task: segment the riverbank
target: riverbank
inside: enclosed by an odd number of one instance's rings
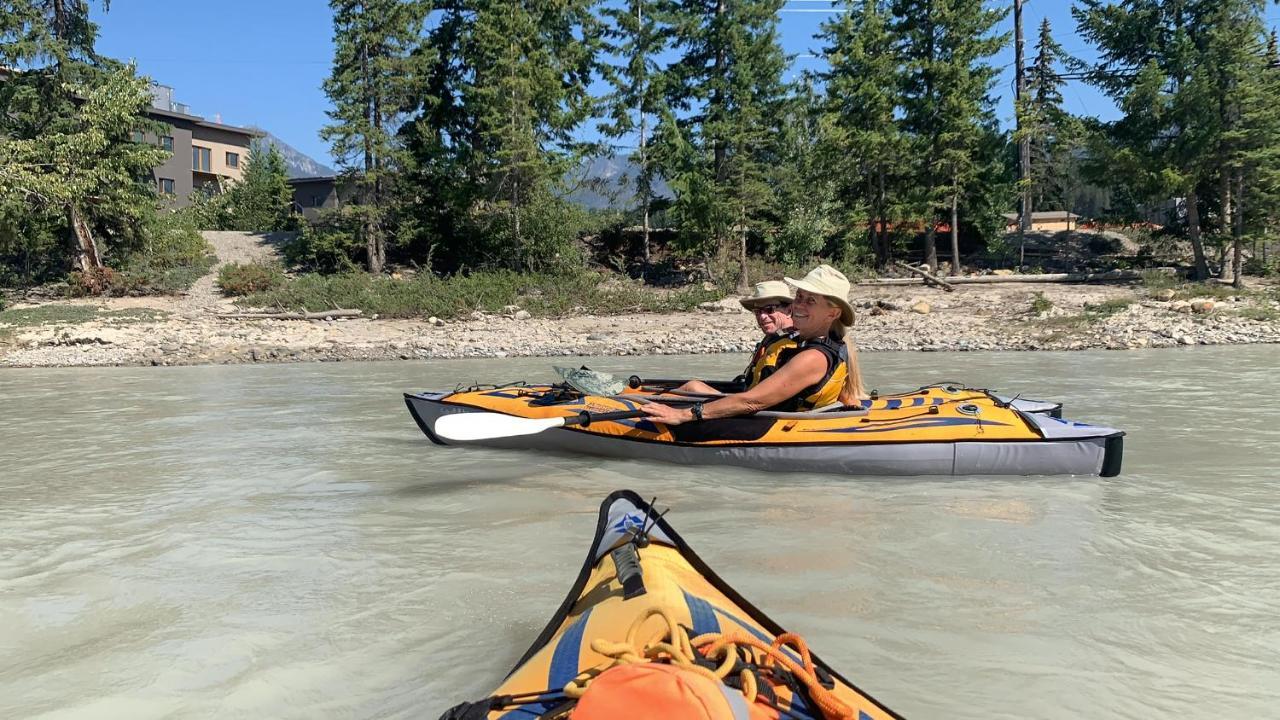
[[[0,366],[171,365],[488,357],[746,353],[758,338],[753,319],[731,299],[709,304],[695,312],[572,317],[563,319],[535,318],[515,306],[498,315],[475,314],[462,320],[323,319],[310,321],[225,319],[215,315],[235,309],[229,300],[203,297],[195,305],[184,298],[123,298],[80,301],[62,300],[26,308],[19,306],[0,314]],[[1140,286],[1021,284],[1015,285],[961,286],[954,294],[921,287],[854,287],[854,300],[859,309],[856,340],[864,351],[914,350],[921,351],[1133,349],[1201,345],[1280,343],[1280,295],[1274,286],[1257,285],[1242,293],[1215,286],[1156,291]]]

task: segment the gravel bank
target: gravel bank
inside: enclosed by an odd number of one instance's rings
[[[731,300],[705,311],[664,315],[645,314],[557,319],[531,318],[515,309],[507,316],[478,315],[459,321],[353,319],[306,321],[221,319],[180,299],[134,298],[88,303],[102,310],[152,308],[170,315],[158,320],[103,318],[82,323],[0,328],[0,366],[182,365],[236,363],[530,356],[746,353],[758,338],[753,319]],[[1253,293],[1237,298],[1160,301],[1138,287],[1049,285],[965,286],[951,294],[917,287],[855,287],[855,305],[861,306],[855,335],[863,351],[912,350],[924,351],[1117,349],[1280,342],[1280,304],[1275,293]],[[1042,297],[1040,313],[1032,308],[1037,292]]]

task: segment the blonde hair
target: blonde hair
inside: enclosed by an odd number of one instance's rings
[[[857,347],[853,340],[852,327],[845,327],[837,320],[832,327],[832,335],[837,339],[842,339],[845,346],[848,358],[847,363],[847,372],[844,386],[841,390],[838,401],[843,405],[859,405],[862,399],[869,396],[864,385],[859,363]]]

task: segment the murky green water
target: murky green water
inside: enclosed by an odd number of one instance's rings
[[[1280,347],[1236,348],[1121,353],[1025,354],[877,354],[864,358],[871,385],[890,391],[948,378],[1066,401],[1069,416],[1129,430],[1125,470],[1121,478],[838,479],[431,446],[402,406],[400,392],[482,380],[551,379],[548,360],[128,369],[11,370],[0,373],[0,718],[431,717],[459,700],[481,696],[501,678],[559,604],[585,553],[599,500],[610,490],[628,486],[673,508],[668,518],[711,565],[777,621],[809,637],[823,657],[885,703],[912,718],[1147,718],[1168,715],[1280,718]],[[594,367],[623,372],[733,374],[740,357],[592,360]]]

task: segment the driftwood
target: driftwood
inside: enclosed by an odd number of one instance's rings
[[[229,319],[265,319],[288,320],[313,320],[360,317],[364,312],[359,309],[336,309],[327,311],[311,312],[286,312],[264,313],[231,313],[214,315],[218,318]]]
[[[914,267],[905,263],[895,261],[894,265],[901,268],[920,275],[924,281],[940,286],[947,292],[952,292],[955,290],[954,286],[947,281],[940,278],[922,269]]]
[[[1143,272],[1128,270],[1114,270],[1095,273],[1068,273],[968,276],[950,276],[942,279],[951,284],[1039,283],[1079,283],[1127,281],[1138,280],[1143,277]],[[923,283],[925,279],[909,278],[889,278],[859,281],[859,285],[910,285]]]

